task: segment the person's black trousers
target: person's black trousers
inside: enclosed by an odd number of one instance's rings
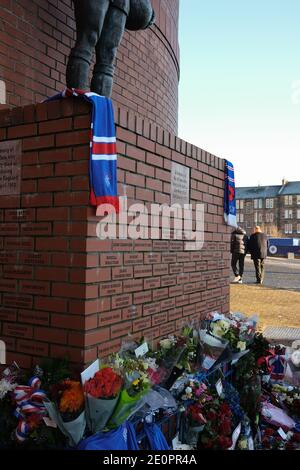
[[[264,281],[265,267],[264,265],[265,261],[264,259],[259,259],[255,258],[257,259],[253,259],[254,264],[256,273],[256,276],[257,282],[262,282]]]
[[[242,278],[243,276],[244,270],[245,254],[233,253],[232,256],[232,260],[231,264],[233,272],[236,277],[239,276]]]

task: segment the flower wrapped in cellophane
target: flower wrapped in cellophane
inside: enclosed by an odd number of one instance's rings
[[[90,431],[94,433],[100,432],[104,430],[116,407],[118,402],[121,389],[122,389],[123,381],[122,377],[110,367],[105,367],[96,372],[93,378],[91,378],[84,383],[84,390],[86,397],[88,412],[87,420]]]
[[[86,426],[85,407],[84,396],[81,384],[77,381],[66,379],[50,387],[50,396],[51,400],[45,400],[44,403],[50,417],[56,424],[62,433],[67,437],[68,443],[71,447],[73,447],[78,444],[83,437]]]
[[[124,379],[124,386],[120,394],[117,405],[108,423],[108,427],[111,429],[119,426],[137,411],[141,407],[144,405],[143,398],[150,389],[152,385],[147,371],[149,366],[145,360],[141,358],[134,358],[126,357],[122,358],[117,355],[114,358],[115,364],[122,372]]]

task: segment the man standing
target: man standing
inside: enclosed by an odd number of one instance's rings
[[[237,227],[232,233],[231,238],[231,248],[232,260],[231,265],[235,276],[234,283],[242,284],[242,280],[244,271],[244,263],[245,257],[247,252],[248,238],[245,231],[241,227]]]
[[[266,234],[262,232],[261,228],[257,225],[254,229],[254,232],[251,236],[249,242],[249,251],[251,255],[251,259],[253,260],[255,268],[256,274],[256,284],[263,284],[264,279],[265,269],[264,264],[267,257],[268,243],[268,239]]]

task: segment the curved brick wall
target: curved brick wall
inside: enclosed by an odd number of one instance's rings
[[[1,23],[0,28],[0,80],[5,81],[7,93],[7,104],[17,106],[40,101],[61,89],[66,81],[64,76],[66,60],[75,37],[73,13],[71,0],[2,0],[0,8]],[[113,98],[117,104],[132,111],[172,132],[177,133],[178,89],[179,68],[178,29],[178,0],[152,0],[157,18],[156,25],[145,31],[126,33],[118,56]]]

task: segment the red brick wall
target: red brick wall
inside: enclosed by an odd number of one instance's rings
[[[223,222],[223,160],[183,141],[153,124],[116,107],[116,116],[118,139],[118,174],[120,195],[127,194],[130,200],[147,202],[170,203],[170,175],[171,161],[179,162],[191,168],[191,201],[205,203],[205,248],[197,253],[184,251],[182,241],[152,240],[101,241],[95,236],[96,224],[95,210],[88,205],[89,184],[88,180],[89,136],[90,115],[88,105],[80,100],[69,100],[0,111],[0,141],[22,139],[22,180],[20,196],[0,196],[0,338],[6,342],[8,349],[8,362],[15,359],[21,366],[28,366],[39,357],[69,355],[72,361],[88,362],[98,355],[104,356],[119,347],[121,339],[130,332],[139,337],[143,334],[152,339],[177,331],[181,323],[214,310],[229,311],[228,229]]]
[[[2,0],[0,7],[0,80],[5,80],[7,92],[7,105],[17,106],[39,102],[65,87],[65,68],[70,49],[74,43],[75,29],[71,0]],[[157,18],[156,24],[146,31],[126,33],[118,53],[117,65],[113,97],[115,104],[135,112],[170,131],[177,133],[178,88],[179,71],[178,24],[178,0],[152,0]]]

